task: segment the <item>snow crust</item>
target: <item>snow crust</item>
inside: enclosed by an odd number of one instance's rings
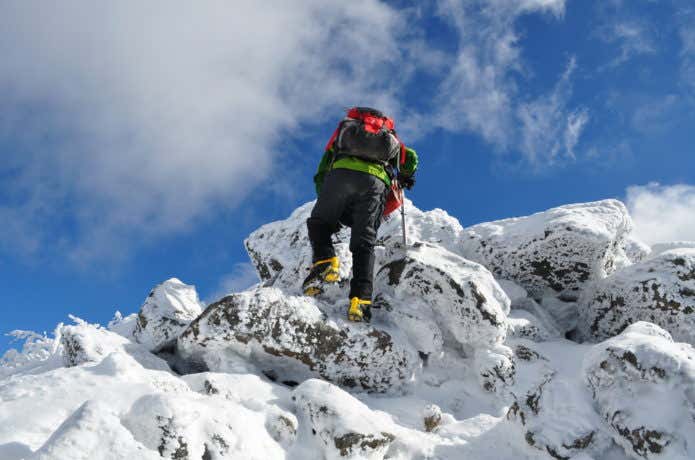
[[[631,220],[621,202],[611,200],[558,207],[530,216],[476,225],[466,230],[443,210],[420,211],[407,201],[409,246],[402,247],[398,215],[383,224],[379,233],[372,323],[354,324],[345,320],[350,262],[347,230],[335,236],[344,280],[314,299],[297,295],[311,258],[305,223],[313,203],[299,207],[287,220],[270,223],[253,232],[245,242],[262,284],[217,300],[204,309],[194,287],[172,277],[154,288],[137,313],[116,315],[106,328],[71,316],[72,324],[59,324],[50,336],[20,330],[12,333],[24,346],[0,357],[0,460],[137,459],[168,458],[182,460],[253,459],[313,460],[338,459],[614,460],[643,459],[683,460],[695,458],[695,351],[692,346],[695,249],[650,249],[631,235]],[[577,343],[566,338],[590,339],[601,343]]]

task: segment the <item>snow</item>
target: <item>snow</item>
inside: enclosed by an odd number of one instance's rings
[[[347,282],[351,269],[346,230],[336,237],[343,281],[313,300],[297,294],[311,257],[304,223],[313,203],[299,207],[287,220],[270,223],[253,232],[245,243],[262,283],[243,292],[231,293],[204,309],[194,287],[172,277],[155,287],[135,314],[116,314],[106,328],[71,316],[71,324],[59,324],[50,336],[20,330],[12,333],[24,346],[0,357],[0,460],[146,459],[165,458],[183,460],[251,459],[314,460],[346,459],[607,460],[648,459],[679,460],[695,458],[695,359],[692,304],[695,250],[679,242],[650,250],[631,235],[632,222],[621,202],[609,200],[560,207],[532,215],[464,228],[443,210],[421,211],[407,201],[410,246],[400,244],[400,217],[394,216],[379,229],[373,322],[357,324],[345,321]],[[601,343],[577,343],[564,336],[592,339]],[[648,294],[634,289],[647,282]]]

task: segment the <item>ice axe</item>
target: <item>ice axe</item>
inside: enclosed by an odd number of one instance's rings
[[[402,242],[405,250],[407,244],[406,219],[404,205],[405,207],[405,199],[404,190],[395,179],[392,184],[386,200],[383,217],[386,218],[400,207],[401,209]]]
[[[405,201],[405,192],[403,188],[400,188],[401,200],[401,223],[402,231],[403,245],[404,249],[407,248],[407,239],[406,224]]]

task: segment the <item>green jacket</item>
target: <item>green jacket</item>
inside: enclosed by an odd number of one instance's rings
[[[334,151],[332,148],[325,151],[323,156],[319,164],[317,172],[314,177],[314,181],[317,195],[319,194],[326,173],[331,169],[349,169],[368,173],[373,175],[384,181],[388,188],[391,186],[391,179],[386,171],[385,166],[379,163],[372,162],[349,156],[344,157],[334,161]],[[406,160],[404,165],[400,166],[399,170],[403,174],[410,176],[416,172],[418,165],[418,158],[416,150],[406,147]],[[392,162],[394,167],[398,165],[400,154]]]

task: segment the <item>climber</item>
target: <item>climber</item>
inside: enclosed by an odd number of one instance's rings
[[[328,143],[314,179],[318,199],[307,222],[308,231],[313,251],[313,266],[303,284],[304,294],[312,296],[320,294],[324,283],[335,283],[339,281],[339,261],[332,243],[332,237],[343,225],[351,228],[350,248],[353,260],[353,273],[350,285],[348,319],[352,321],[369,321],[373,287],[374,247],[387,195],[392,185],[409,189],[414,185],[418,159],[415,150],[405,147],[397,137],[392,120],[377,110],[364,107],[353,107],[340,123]]]

